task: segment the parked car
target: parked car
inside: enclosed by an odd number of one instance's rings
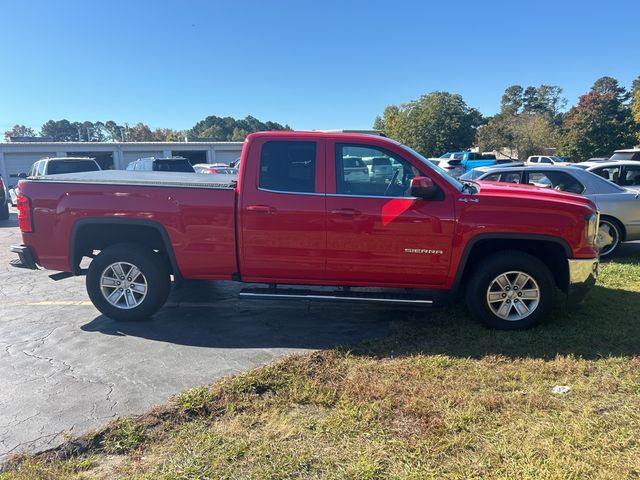
[[[602,162],[609,161],[609,157],[593,157],[589,159],[588,158],[587,162]],[[583,161],[582,163],[584,163]]]
[[[127,171],[157,171],[172,172],[195,173],[195,169],[186,158],[180,157],[168,157],[164,158],[146,157],[134,161],[128,164],[126,168]]]
[[[493,166],[486,167],[478,167],[473,169],[459,177],[460,180],[473,180],[477,179],[489,170],[497,167]],[[511,161],[499,164],[500,167],[517,167],[524,166],[524,162],[514,161]]]
[[[427,159],[442,169],[449,175],[454,178],[459,178],[465,173],[465,169],[463,165],[461,159],[454,159],[432,158]]]
[[[23,179],[27,177],[35,177],[49,175],[53,175],[101,170],[100,166],[93,158],[87,157],[53,157],[51,158],[44,158],[39,160],[34,163],[28,174],[26,173],[20,173],[19,178]]]
[[[366,183],[371,180],[368,166],[367,165],[362,158],[353,156],[346,156],[342,158],[342,166],[345,177],[349,182],[357,182]]]
[[[529,156],[526,162],[527,164],[531,164],[560,165],[569,165],[570,163],[563,159],[568,157],[563,157],[548,155],[538,155],[534,156]]]
[[[464,152],[448,152],[442,155],[439,159],[447,160],[450,166],[454,166],[459,165],[463,167],[464,173],[478,167],[496,165],[496,160],[495,155],[489,154],[484,154],[476,152],[462,151]]]
[[[587,198],[546,189],[514,189],[509,185],[489,184],[479,189],[451,178],[413,150],[388,138],[358,134],[278,131],[250,134],[244,142],[239,176],[224,183],[225,176],[143,172],[135,176],[118,170],[29,179],[22,182],[18,211],[23,244],[10,247],[17,255],[16,266],[57,270],[56,278],[86,274],[87,293],[96,307],[107,317],[125,321],[147,317],[162,307],[169,293],[171,280],[194,279],[227,280],[265,284],[265,288],[248,287],[239,294],[243,298],[301,299],[419,305],[434,305],[463,291],[471,313],[491,327],[509,329],[530,327],[541,321],[553,306],[552,297],[557,285],[573,301],[580,300],[595,281],[598,263],[596,242],[598,215],[593,202]],[[354,182],[343,164],[359,149],[365,157],[391,159],[391,182]],[[87,271],[80,266],[85,257],[91,258]],[[277,284],[301,285],[305,288],[280,288]],[[315,285],[336,286],[332,291]]]
[[[220,174],[237,175],[239,169],[229,167],[229,165],[220,163],[214,164],[197,164],[193,165],[193,169],[194,169],[196,173],[213,174]]]
[[[363,161],[368,168],[369,178],[370,182],[384,183],[390,181],[393,175],[393,171],[392,162],[390,158],[386,156],[381,156],[377,157],[362,158]]]
[[[616,150],[613,155],[608,160],[631,160],[636,161],[640,160],[640,148],[635,148],[631,149],[626,149]]]
[[[605,161],[590,161],[578,163],[573,165],[596,174],[603,178],[623,187],[635,190],[640,190],[640,162],[632,160],[627,160],[611,161],[607,160]]]
[[[9,195],[8,191],[7,186],[0,175],[0,220],[5,220],[9,218]]]
[[[585,196],[593,200],[601,214],[597,241],[601,257],[606,257],[612,254],[619,246],[621,242],[640,240],[640,193],[618,186],[587,170],[573,166],[524,166],[526,167],[504,168],[500,167],[486,170],[476,180],[484,181],[501,182],[529,185],[578,194]]]
[[[18,206],[17,205],[17,195],[18,197],[17,185],[14,186],[8,189],[9,199],[9,203],[14,207]]]

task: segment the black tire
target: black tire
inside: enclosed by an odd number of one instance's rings
[[[0,207],[0,220],[6,220],[8,219],[10,215],[9,212],[8,203],[4,202],[5,203],[1,206]]]
[[[622,227],[616,219],[609,217],[601,217],[600,222],[598,236],[598,241],[601,235],[600,228],[604,227],[608,229],[608,235],[612,236],[613,241],[600,251],[600,258],[609,258],[620,246],[622,239]]]
[[[551,309],[553,297],[554,285],[551,273],[544,263],[535,257],[524,252],[512,250],[494,254],[488,257],[476,266],[469,279],[465,293],[467,307],[472,315],[487,326],[492,328],[504,330],[511,330],[532,328],[542,322]],[[526,275],[532,280],[525,283],[522,287],[518,287],[517,283],[523,283],[519,279],[526,279]],[[537,291],[537,299],[527,299],[528,294]],[[516,273],[509,273],[506,277],[500,276],[508,272],[519,272],[525,274],[519,278]],[[509,319],[500,317],[494,310],[501,312],[508,317],[515,317]],[[530,313],[519,313],[516,308],[526,308]],[[489,298],[490,293],[494,299],[490,305]],[[498,283],[505,283],[504,290]],[[506,314],[500,308],[506,308]],[[504,282],[505,277],[508,283]],[[498,281],[499,276],[502,280]]]
[[[86,286],[89,297],[96,308],[106,316],[115,320],[126,321],[133,321],[148,318],[163,306],[170,292],[171,282],[166,263],[160,255],[139,244],[128,244],[124,243],[114,245],[103,250],[90,264],[86,278]],[[146,287],[144,296],[136,291],[133,284],[130,291],[135,293],[137,297],[132,294],[130,298],[135,297],[133,304],[140,303],[132,307],[118,306],[111,303],[103,292],[113,292],[117,287],[107,286],[104,290],[101,286],[101,280],[106,272],[115,273],[111,266],[120,262],[132,265],[138,268],[142,275],[140,283],[144,280]],[[128,304],[129,298],[123,299]],[[113,276],[113,280],[120,280]],[[111,276],[107,279],[111,282]]]

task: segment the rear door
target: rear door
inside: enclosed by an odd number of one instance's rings
[[[382,146],[342,142],[336,139],[327,141],[327,280],[329,284],[347,284],[389,286],[436,286],[445,283],[449,266],[454,228],[454,215],[453,196],[444,189],[438,199],[430,200],[418,199],[410,196],[409,185],[411,178],[425,173],[429,169],[420,162],[412,163],[401,153]],[[390,176],[366,181],[353,181],[345,167],[350,157],[373,158],[385,158],[391,169]]]
[[[324,152],[325,141],[314,136],[306,137],[296,136],[289,139],[285,138],[275,140],[271,137],[257,137],[248,144],[249,149],[240,180],[238,214],[240,258],[240,269],[245,281],[269,281],[301,283],[305,280],[319,281],[324,278],[325,270],[326,245]]]

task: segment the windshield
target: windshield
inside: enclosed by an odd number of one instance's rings
[[[640,160],[640,152],[616,152],[611,156],[609,160]]]
[[[95,162],[96,161],[88,160],[85,161],[81,160],[75,161],[63,160],[58,161],[50,161],[48,165],[48,174],[55,174],[74,173],[101,170]]]
[[[563,158],[556,156],[551,156],[550,158],[555,162],[564,162],[565,160]]]
[[[416,151],[405,145],[398,143],[399,146],[406,151],[417,158],[432,169],[435,173],[439,175],[446,181],[459,191],[462,191],[464,185],[456,179],[449,175],[446,171],[418,153]]]
[[[193,173],[194,169],[191,165],[187,160],[161,160],[157,159],[159,160],[155,160],[153,169],[156,171],[185,172]]]
[[[484,171],[477,169],[472,169],[459,177],[460,180],[474,180],[483,175]]]

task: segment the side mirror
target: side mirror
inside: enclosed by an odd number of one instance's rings
[[[21,173],[19,173],[18,176],[19,179],[25,179],[27,178],[27,174],[23,172]]]
[[[411,196],[420,198],[425,199],[431,199],[435,197],[438,191],[436,186],[433,182],[431,178],[427,177],[415,177],[411,179],[410,186],[410,192]]]

